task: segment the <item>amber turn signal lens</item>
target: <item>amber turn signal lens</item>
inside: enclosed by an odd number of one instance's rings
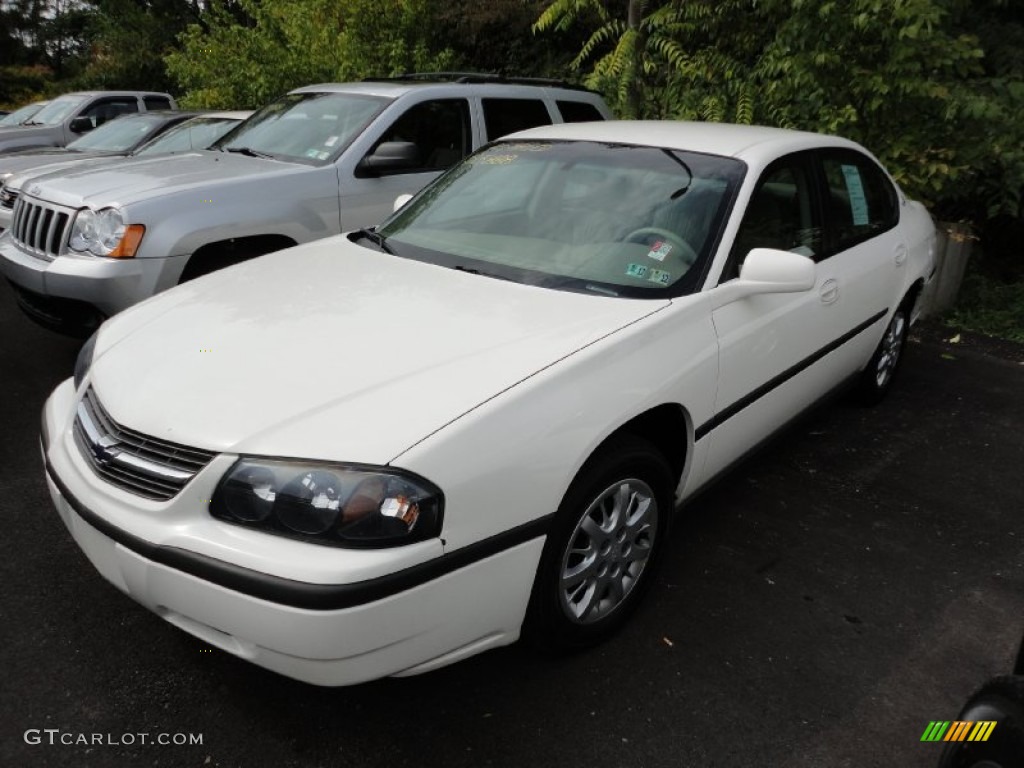
[[[137,251],[145,232],[145,226],[138,224],[134,224],[126,226],[124,234],[117,246],[109,254],[110,257],[126,258],[134,257]]]

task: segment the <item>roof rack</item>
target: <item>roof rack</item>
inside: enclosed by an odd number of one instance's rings
[[[389,77],[370,77],[364,78],[364,82],[427,81],[442,81],[456,83],[492,83],[530,85],[562,88],[583,91],[591,91],[586,87],[551,78],[527,77],[512,77],[501,74],[493,73],[446,71],[424,72],[406,73]]]

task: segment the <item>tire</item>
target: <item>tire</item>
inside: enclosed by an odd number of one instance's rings
[[[552,651],[581,649],[598,643],[619,629],[638,605],[650,584],[660,556],[673,503],[673,476],[667,460],[648,441],[626,435],[605,447],[585,464],[569,488],[557,512],[544,547],[524,625],[524,637],[535,646]]]
[[[958,716],[957,720],[974,722],[987,721],[996,723],[988,739],[984,742],[976,741],[950,742],[946,744],[938,764],[939,768],[1024,768],[1024,677],[1008,676],[992,679],[971,697]]]
[[[910,315],[914,300],[906,298],[903,303],[895,310],[878,345],[868,363],[857,379],[854,391],[855,400],[862,405],[870,406],[878,404],[890,390],[902,360],[910,324]]]

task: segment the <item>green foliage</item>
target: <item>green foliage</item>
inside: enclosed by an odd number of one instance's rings
[[[185,92],[182,103],[190,107],[213,108],[256,108],[294,87],[321,82],[341,81],[399,73],[406,70],[443,68],[449,63],[450,55],[431,46],[428,22],[431,0],[262,0],[239,0],[238,7],[247,18],[242,22],[223,5],[210,5],[201,24],[190,25],[181,38],[183,49],[166,56],[167,68]]]
[[[73,84],[78,88],[116,89],[171,90],[173,83],[167,72],[164,57],[175,50],[175,36],[183,32],[188,23],[197,19],[190,0],[91,0],[92,11],[89,28],[92,40],[91,55],[83,73]]]
[[[946,318],[947,323],[954,327],[978,332],[1024,343],[1024,280],[1006,283],[974,271],[969,271],[960,290],[957,306]]]
[[[1020,215],[1024,183],[1024,26],[1011,0],[732,0],[671,0],[609,4],[596,0],[554,0],[534,23],[536,32],[585,26],[591,34],[571,66],[586,71],[586,83],[601,90],[622,116],[758,123],[845,135],[864,144],[877,154],[909,194],[933,206],[939,216],[980,221],[1001,212]]]

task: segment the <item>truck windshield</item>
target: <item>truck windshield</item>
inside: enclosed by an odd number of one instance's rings
[[[62,96],[52,101],[32,117],[26,124],[31,125],[42,125],[51,126],[60,124],[79,106],[88,98],[84,96]]]
[[[316,165],[325,164],[338,155],[351,139],[360,133],[388,102],[386,98],[340,93],[299,93],[288,95],[261,109],[211,148]]]

